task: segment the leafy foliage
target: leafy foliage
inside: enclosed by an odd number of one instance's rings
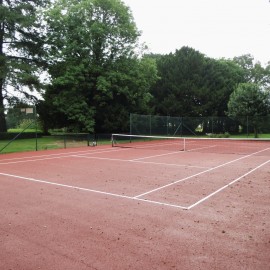
[[[81,1],[71,0],[60,0],[55,2],[53,8],[49,10],[46,17],[48,25],[48,54],[50,63],[49,70],[52,79],[52,83],[45,96],[45,101],[54,105],[60,113],[65,114],[69,123],[75,123],[89,131],[102,131],[119,128],[127,122],[129,110],[145,108],[149,98],[148,89],[156,77],[156,70],[152,60],[140,59],[136,57],[135,50],[139,33],[129,10],[120,0],[85,0]]]
[[[259,119],[263,119],[259,116],[266,116],[270,111],[270,92],[262,90],[257,84],[253,83],[244,83],[239,85],[236,89],[231,95],[228,104],[228,115],[234,118],[239,120],[241,122],[245,121],[245,116],[250,116],[250,121],[252,121],[254,128],[254,133],[256,138],[257,136],[260,125]]]
[[[270,64],[267,65],[269,66],[263,67],[260,62],[255,62],[254,57],[249,54],[246,55],[243,55],[239,57],[236,57],[232,60],[237,64],[243,69],[245,80],[245,82],[253,83],[258,84],[264,88],[269,88],[270,86]]]
[[[230,99],[228,103],[228,114],[233,117],[242,116],[262,116],[267,115],[270,111],[270,93],[267,91],[263,91],[257,84],[251,83],[243,83],[238,86],[235,91],[231,94]]]

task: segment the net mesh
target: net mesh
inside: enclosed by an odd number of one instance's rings
[[[238,154],[241,155],[255,155],[270,156],[270,139],[245,139],[223,138],[199,138],[177,137],[148,136],[137,135],[112,134],[112,147],[125,147],[139,149],[159,150],[174,151],[199,152],[204,153]]]

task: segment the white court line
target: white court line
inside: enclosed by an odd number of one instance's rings
[[[7,159],[2,159],[2,161],[17,160],[28,159],[26,158],[45,157],[58,156],[65,155],[65,156],[69,154],[78,154],[82,153],[89,154],[93,154],[98,153],[96,154],[107,152],[122,151],[127,150],[129,149],[110,148],[106,149],[102,149],[90,150],[71,152],[63,153],[65,152],[52,154],[41,155],[33,156],[34,155],[27,157],[27,156],[15,158]],[[26,151],[25,153],[27,153]],[[1,158],[1,154],[0,156]]]
[[[226,187],[227,186],[223,187],[217,191],[213,194],[211,194],[205,198],[196,203],[195,204],[188,207],[177,205],[164,203],[145,199],[138,198],[146,194],[148,194],[155,191],[152,191],[133,197],[126,196],[122,195],[95,190],[68,185],[51,182],[32,178],[28,178],[9,174],[1,173],[0,174],[1,175],[8,176],[26,180],[30,181],[43,183],[53,185],[76,189],[91,192],[108,195],[116,197],[124,198],[128,199],[135,200],[161,205],[173,207],[184,209],[190,209],[198,204],[203,201],[217,193]],[[269,150],[270,148],[265,149],[240,158],[231,161],[210,169],[194,175],[170,184],[159,188],[154,190],[158,190],[185,180],[196,176],[201,174],[215,169],[226,165],[231,163],[251,156],[261,152]],[[250,173],[255,170],[269,162],[270,161],[268,161],[254,169],[248,173],[246,175]],[[126,150],[124,149],[121,149],[117,150],[108,150],[110,151],[104,150],[107,152],[118,151]],[[64,154],[62,153],[60,154],[51,154],[54,155],[59,155]],[[89,152],[87,151],[78,151],[81,152]],[[233,181],[234,183],[235,181],[240,179],[237,179]],[[244,175],[240,178],[243,178],[245,175]],[[60,157],[54,157],[57,158],[62,158]],[[77,153],[79,152],[75,152],[73,153]],[[45,156],[49,156],[51,155],[47,155]],[[67,157],[69,156],[65,156],[63,157]]]
[[[5,160],[18,160],[16,161],[0,162],[0,165],[14,164],[18,163],[31,162],[47,160],[54,159],[66,158],[73,157],[75,153],[80,153],[95,154],[118,151],[122,151],[126,149],[116,149],[114,150],[98,150],[94,152],[90,151],[83,151],[75,152],[71,152],[66,155],[63,154],[65,153],[57,154],[48,155],[34,156],[21,158],[7,159]],[[31,158],[36,158],[34,157],[39,157],[36,159],[28,159]],[[38,158],[41,157],[43,158]]]
[[[150,156],[139,158],[133,159],[129,161],[137,161],[151,158],[156,157],[164,156],[169,155],[183,153],[185,152],[180,150],[178,151],[162,154]]]
[[[168,184],[157,188],[144,193],[140,194],[136,196],[135,197],[135,198],[139,198],[149,194],[160,190],[184,181],[199,175],[209,172],[232,163],[249,157],[259,153],[265,151],[269,150],[270,148],[266,148],[268,149],[261,150],[251,154],[244,156],[241,157],[236,159],[222,164],[217,166],[203,171],[187,177],[176,181],[174,181]]]
[[[116,197],[123,198],[131,200],[135,200],[149,203],[154,204],[166,206],[188,210],[196,206],[224,189],[239,180],[265,165],[270,162],[270,159],[247,173],[236,179],[204,198],[192,205],[187,207],[185,206],[178,205],[160,202],[151,200],[138,198],[137,196],[133,197],[118,194],[101,191],[70,185],[62,184],[48,181],[25,177],[10,174],[2,173],[0,171],[0,175],[16,178],[28,181],[41,183],[51,185],[67,188],[79,190],[96,193],[104,195]]]
[[[199,150],[213,148],[218,146],[216,145],[212,145],[214,146],[208,146],[204,147],[196,148],[189,150],[185,151],[187,152],[198,151]]]
[[[33,182],[36,182],[46,184],[63,187],[74,189],[82,190],[96,193],[108,195],[117,197],[126,198],[132,198],[132,197],[116,194],[112,193],[104,192],[96,190],[79,187],[71,185],[62,184],[54,182],[32,178],[25,177],[11,174],[4,173],[0,172],[0,175],[16,178]]]
[[[160,202],[146,199],[142,199],[134,197],[132,197],[133,200],[142,201],[142,202],[146,202],[154,204],[158,204],[159,205],[172,207],[176,208],[185,209],[183,210],[188,210],[188,208],[184,206],[172,204]]]
[[[54,159],[69,158],[73,156],[71,155],[67,155],[69,156],[62,156],[54,157],[50,157],[39,159],[32,159],[16,161],[6,162],[1,162],[0,165],[16,164],[20,163],[33,162],[42,161]]]
[[[255,168],[246,173],[245,174],[230,182],[229,184],[225,185],[214,192],[210,194],[202,199],[193,204],[186,208],[189,209],[190,209],[196,206],[205,201],[216,194],[220,192],[231,185],[240,180],[246,176],[250,174],[270,162],[270,160],[267,161],[261,164]]]
[[[153,144],[149,143],[145,143],[145,142],[141,145],[139,144],[134,147],[132,146],[132,142],[128,144],[122,145],[122,147],[120,143],[118,147],[117,143],[114,147],[126,148],[135,149],[145,149],[145,150],[150,148],[151,151],[151,148],[154,148],[158,146],[162,147],[163,146],[170,146],[175,145],[179,147],[179,150],[181,145],[179,143],[180,140],[176,142],[164,143],[157,143]],[[160,150],[164,150],[168,151],[168,149],[157,149]]]
[[[216,145],[212,146],[210,146],[197,148],[190,150],[186,150],[188,151],[181,150],[174,152],[167,153],[163,154],[150,156],[141,158],[134,159],[131,161],[134,161],[146,159],[156,157],[164,156],[173,154],[177,154],[182,153],[194,151],[203,149],[208,148],[216,147]]]
[[[42,180],[15,175],[3,173],[0,172],[0,175],[10,177],[28,181],[51,185],[56,186],[72,189],[78,190],[95,193],[109,196],[127,199],[131,200],[144,202],[154,204],[172,207],[174,208],[178,208],[187,210],[187,207],[182,206],[178,205],[160,202],[156,201],[141,199],[134,197],[127,196],[113,193],[96,190],[92,189],[84,188],[76,186],[64,184]]]
[[[13,158],[7,159],[2,159],[2,161],[6,161],[23,160],[29,158],[31,158],[38,157],[36,158],[45,157],[58,156],[70,154],[85,153],[89,153],[99,151],[101,150],[88,150],[86,151],[79,151],[73,152],[61,153],[49,154],[33,156],[33,155],[28,157],[24,156],[24,157]],[[26,151],[25,153],[27,153]],[[1,158],[1,154],[0,156]]]
[[[145,164],[162,165],[168,166],[183,167],[196,168],[203,169],[208,168],[210,167],[197,166],[182,164],[165,163],[157,162],[151,162],[136,160],[128,160],[118,159],[108,158],[94,157],[90,157],[82,155],[71,155],[74,157],[90,159],[101,160],[115,161],[119,161],[124,163],[125,162],[138,163]]]

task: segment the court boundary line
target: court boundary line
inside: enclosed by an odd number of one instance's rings
[[[38,158],[42,157],[59,156],[69,154],[84,153],[88,153],[92,152],[97,153],[95,152],[100,151],[100,149],[98,150],[89,150],[69,152],[67,153],[61,152],[63,153],[48,154],[33,156],[35,155],[28,156],[30,157],[29,158],[38,157]],[[3,161],[8,161],[27,159],[28,157],[24,157],[26,156],[22,157],[12,158],[7,159],[3,159]],[[26,154],[30,152],[19,152],[15,153],[16,152],[10,154]],[[56,149],[54,150],[58,150],[60,149]],[[66,149],[62,149],[60,150],[64,150]],[[116,148],[115,150],[117,150]],[[44,151],[46,151],[45,149]],[[1,158],[1,154],[0,156]]]
[[[14,164],[16,163],[31,162],[40,161],[54,159],[61,158],[65,158],[72,157],[74,154],[79,153],[95,154],[118,151],[123,151],[126,149],[122,149],[108,150],[107,149],[104,151],[96,150],[95,152],[89,151],[83,151],[75,152],[71,152],[65,155],[65,153],[56,154],[46,155],[37,156],[23,157],[21,158],[7,159],[12,161],[4,162],[0,161],[0,165]],[[35,158],[33,157],[37,157],[37,159],[32,159],[30,158]],[[40,157],[46,157],[44,158],[38,158]],[[18,161],[13,161],[13,160],[17,160]],[[5,160],[7,160],[6,158]]]
[[[15,178],[26,181],[44,184],[72,189],[75,190],[80,190],[82,191],[89,192],[115,197],[132,200],[135,201],[139,201],[154,204],[166,206],[188,210],[188,207],[179,205],[166,203],[157,201],[144,199],[138,198],[131,196],[122,195],[98,190],[85,188],[77,186],[64,184],[38,179],[33,178],[29,177],[25,177],[17,175],[9,174],[0,172],[0,175]]]

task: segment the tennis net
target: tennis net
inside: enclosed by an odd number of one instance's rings
[[[211,153],[234,154],[246,155],[253,154],[266,156],[270,156],[270,139],[248,139],[240,138],[242,139],[234,138],[202,138],[180,137],[147,136],[141,135],[115,134],[112,134],[112,147],[120,147],[142,149],[156,150],[175,151],[200,152]]]
[[[153,136],[135,135],[119,134],[112,134],[112,146],[115,147],[122,147],[142,149],[157,150],[181,151],[184,151],[184,142],[183,138],[179,137],[175,137]]]

